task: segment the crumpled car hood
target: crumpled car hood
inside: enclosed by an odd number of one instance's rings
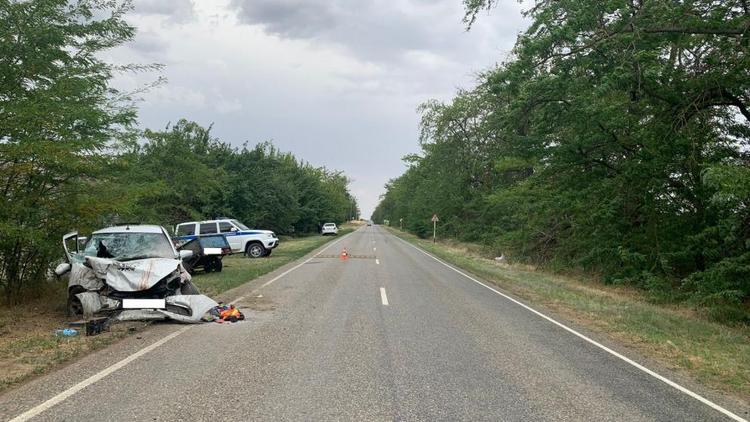
[[[162,258],[152,258],[122,262],[110,259],[104,258],[91,257],[87,256],[86,261],[95,273],[97,277],[104,279],[107,285],[120,292],[133,292],[146,290],[152,287],[164,278],[178,270],[180,265],[180,261],[176,259]]]

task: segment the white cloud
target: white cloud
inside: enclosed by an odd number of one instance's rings
[[[176,23],[185,23],[191,20],[194,16],[194,6],[192,0],[135,0],[133,5],[135,14],[140,15],[157,15],[162,16]]]
[[[170,83],[143,96],[140,117],[143,127],[160,128],[183,117],[207,125],[214,122],[214,135],[235,145],[272,139],[279,146],[316,165],[342,170],[355,180],[352,187],[366,216],[370,214],[386,181],[405,170],[400,157],[417,150],[418,115],[415,107],[430,98],[449,99],[458,87],[471,86],[475,73],[503,60],[523,26],[518,3],[506,2],[488,17],[482,17],[471,32],[466,32],[461,22],[461,0],[401,0],[383,1],[223,0],[183,1],[138,0],[131,22],[140,28],[135,43],[111,52],[110,58],[118,62],[159,62],[167,65],[163,73]],[[122,75],[117,84],[129,88],[155,80],[157,75]]]

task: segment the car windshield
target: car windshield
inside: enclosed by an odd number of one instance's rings
[[[248,227],[236,220],[231,220],[232,223],[242,230],[250,230]]]
[[[137,259],[156,258],[175,258],[174,252],[167,238],[161,233],[104,233],[93,235],[87,244],[83,254],[87,256],[93,256],[103,258],[109,258],[124,261]]]

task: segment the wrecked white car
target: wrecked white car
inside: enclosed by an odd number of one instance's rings
[[[168,319],[190,323],[201,322],[202,317],[218,304],[207,296],[201,295],[192,282],[191,277],[182,264],[182,259],[191,257],[192,251],[176,251],[168,234],[161,226],[149,225],[122,225],[99,230],[92,234],[81,251],[77,231],[63,236],[63,244],[68,262],[59,265],[55,271],[58,276],[68,274],[68,313],[72,316],[102,314],[108,314],[113,320],[147,320]]]

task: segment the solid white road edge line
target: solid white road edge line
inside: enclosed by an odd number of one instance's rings
[[[380,263],[379,259],[375,258],[377,259],[375,260],[377,265],[381,264]]]
[[[567,326],[507,295],[493,288],[447,263],[418,247],[394,235],[398,239],[408,245],[466,278],[486,288],[533,313],[582,339],[629,364],[636,368],[693,398],[736,421],[741,422],[748,422],[747,420],[724,408],[696,393],[657,373],[613,350]]]
[[[385,288],[381,287],[380,290],[381,299],[382,303],[384,306],[388,306],[389,305],[386,293]]]
[[[194,326],[190,325],[179,330],[136,352],[120,361],[106,368],[40,404],[13,418],[8,422],[25,422],[58,404],[64,401],[76,393],[97,382],[153,350],[193,328]],[[307,263],[332,246],[354,233],[353,232],[325,246],[322,250],[306,260],[270,280],[251,292],[251,294],[267,286],[292,272]],[[244,295],[230,302],[233,304],[242,300]]]
[[[38,415],[65,400],[88,386],[93,384],[127,365],[133,361],[155,349],[172,339],[182,334],[193,326],[187,326],[175,332],[144,348],[122,360],[108,367],[94,375],[84,380],[62,392],[41,404],[29,410],[10,420],[10,422],[17,422],[26,421]]]

